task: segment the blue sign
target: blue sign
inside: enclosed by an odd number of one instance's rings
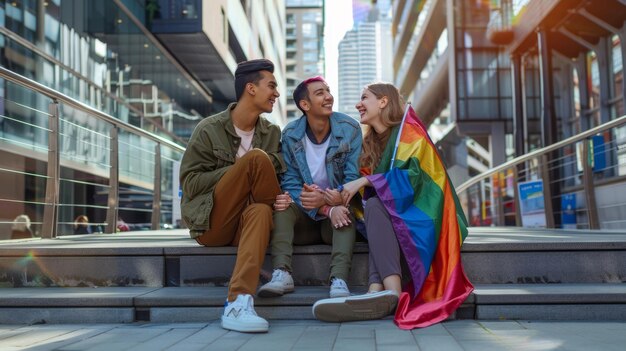
[[[564,229],[577,229],[576,222],[576,196],[575,192],[570,194],[564,194],[561,198],[561,222]]]
[[[593,168],[594,172],[599,172],[603,171],[606,167],[606,146],[604,141],[604,137],[601,135],[596,135],[592,137],[593,151]]]
[[[543,180],[535,180],[526,182],[518,183],[518,188],[520,211],[523,227],[546,227],[545,206],[543,191]]]

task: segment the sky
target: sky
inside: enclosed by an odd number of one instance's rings
[[[330,1],[326,1],[325,16],[325,28],[324,32],[325,40],[324,46],[325,50],[325,77],[333,94],[337,99],[338,85],[338,44],[348,30],[352,29],[353,24],[352,13],[352,0],[334,0]]]

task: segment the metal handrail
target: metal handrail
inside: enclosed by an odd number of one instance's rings
[[[185,148],[178,144],[118,119],[72,98],[64,94],[54,90],[39,83],[0,66],[0,77],[38,92],[56,101],[59,101],[76,109],[95,116],[124,130],[144,137],[163,145],[165,145],[178,151],[184,152]]]
[[[162,195],[160,190],[161,182],[161,148],[164,147],[182,154],[186,148],[174,142],[123,121],[55,90],[9,70],[4,67],[0,67],[0,79],[4,79],[51,99],[48,108],[48,128],[49,134],[47,151],[48,155],[46,182],[46,191],[42,227],[42,237],[53,238],[57,236],[59,220],[59,208],[65,206],[72,206],[76,204],[63,204],[59,201],[60,179],[60,160],[59,137],[63,135],[59,129],[60,116],[59,111],[59,104],[70,107],[111,125],[110,131],[107,137],[110,145],[109,154],[110,158],[108,196],[107,206],[99,206],[103,209],[106,208],[106,233],[115,233],[118,216],[119,204],[119,131],[123,130],[143,139],[154,142],[154,189],[152,211],[152,229],[158,229],[160,225],[161,201]]]
[[[626,115],[625,115],[585,131],[545,147],[533,151],[506,162],[500,165],[490,169],[468,180],[456,188],[457,194],[459,194],[475,184],[497,173],[522,163],[557,150],[567,145],[578,142],[605,131],[626,123]]]

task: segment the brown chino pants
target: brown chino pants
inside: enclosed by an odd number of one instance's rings
[[[232,276],[229,283],[228,300],[233,302],[239,294],[255,294],[272,227],[272,206],[280,190],[275,170],[271,161],[266,153],[259,149],[253,149],[239,159],[235,163],[224,175],[217,184],[214,193],[214,204],[210,216],[210,222],[211,228],[196,239],[199,244],[210,247],[231,245],[238,246],[236,261]]]

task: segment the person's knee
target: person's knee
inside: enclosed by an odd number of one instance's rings
[[[259,163],[269,162],[271,165],[271,161],[268,155],[265,151],[261,149],[256,148],[247,152],[241,159],[241,161],[246,161],[255,163]]]
[[[267,221],[272,222],[272,213],[273,213],[272,209],[269,205],[262,203],[252,203],[246,207],[246,208],[243,212],[243,217],[245,222],[252,220],[255,221]]]
[[[374,211],[379,211],[379,210],[384,208],[384,206],[381,200],[377,197],[373,197],[371,198],[370,198],[366,201],[364,211],[366,216],[367,216]]]

